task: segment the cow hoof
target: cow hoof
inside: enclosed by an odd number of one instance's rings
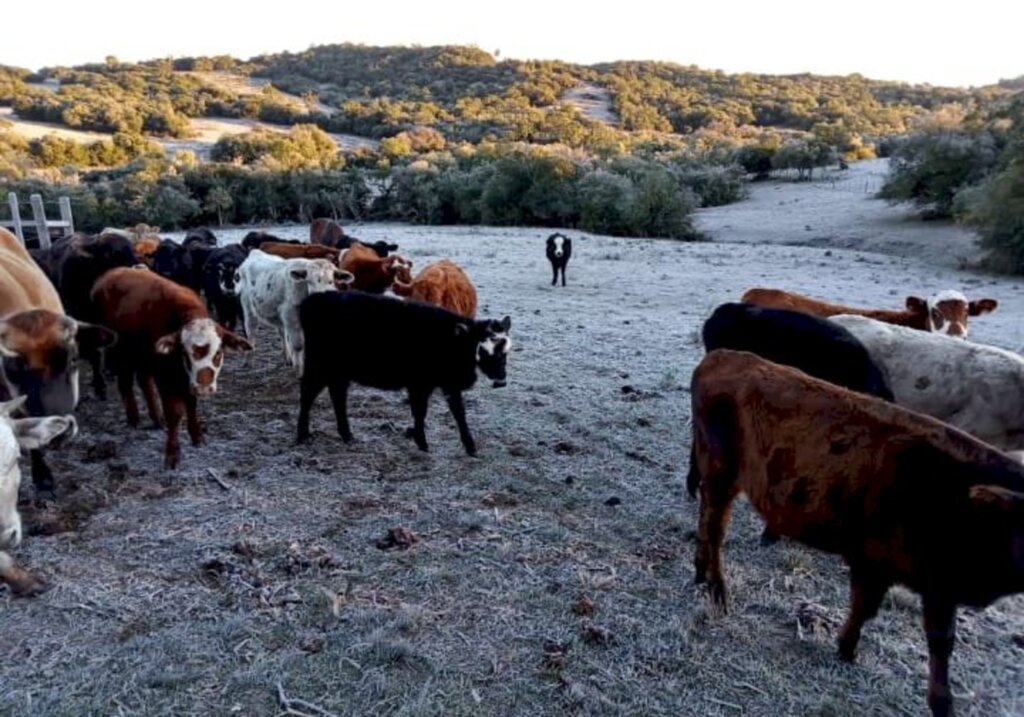
[[[415,428],[410,427],[404,430],[404,437],[408,439],[415,439],[416,435]]]
[[[760,539],[760,545],[764,547],[768,547],[777,543],[781,538],[766,528],[762,533]]]
[[[44,493],[48,494],[52,497],[55,492],[55,482],[52,474],[48,468],[39,468],[32,474],[33,484],[37,493]]]
[[[163,430],[164,426],[162,422],[157,421],[150,424],[146,430],[155,431]]]
[[[838,656],[841,661],[847,663],[855,663],[857,655],[856,647],[845,643],[842,639],[839,641]]]
[[[465,446],[465,450],[468,457],[477,457],[477,450],[474,444],[469,446]]]

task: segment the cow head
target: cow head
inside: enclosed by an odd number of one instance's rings
[[[491,320],[473,321],[470,326],[463,322],[458,325],[457,331],[466,332],[475,339],[477,346],[477,366],[487,377],[492,379],[494,387],[504,387],[506,383],[506,369],[508,353],[511,349],[511,340],[509,333],[511,322],[510,317],[506,316],[501,321]]]
[[[221,292],[226,296],[237,296],[238,292],[238,287],[241,282],[241,277],[239,273],[237,264],[225,262],[216,267],[217,281]]]
[[[336,281],[348,286],[355,278],[350,272],[338,269],[333,263],[325,259],[288,259],[289,268],[289,275],[295,286],[297,296],[302,298],[315,293],[336,290]]]
[[[398,254],[394,254],[385,258],[385,264],[386,270],[391,277],[393,282],[398,282],[404,284],[412,284],[412,274],[413,262],[406,257]]]
[[[571,244],[571,240],[560,233],[556,233],[549,236],[547,240],[547,251],[549,255],[558,258],[562,258],[567,252]]]
[[[210,395],[216,392],[216,381],[223,364],[225,351],[250,351],[253,347],[248,341],[229,331],[209,318],[191,320],[180,331],[160,337],[155,344],[155,349],[158,354],[168,355],[177,350],[181,351],[192,392],[200,396]]]
[[[381,258],[387,258],[389,254],[398,250],[398,245],[396,244],[381,240],[376,241],[365,245],[369,247]]]
[[[966,338],[968,333],[968,319],[972,316],[977,316],[994,311],[998,305],[997,300],[987,298],[970,302],[960,291],[946,290],[934,294],[926,300],[912,296],[907,298],[906,303],[907,309],[922,316],[929,331],[959,338]]]
[[[76,321],[69,317],[42,309],[34,309],[15,314],[0,322],[0,373],[10,396],[25,396],[28,415],[37,416],[72,413],[77,405],[79,394],[79,352],[92,353],[112,344],[115,339],[114,333],[105,328]]]
[[[53,416],[15,419],[11,415],[23,408],[26,397],[21,397],[0,404],[0,548],[15,547],[20,543],[22,535],[21,521],[17,508],[17,500],[21,477],[18,461],[21,448],[30,450],[42,448],[58,437],[73,436],[77,431],[77,424],[72,416]]]

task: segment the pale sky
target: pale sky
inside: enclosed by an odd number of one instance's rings
[[[144,0],[48,0],[41,2],[4,1],[0,63],[30,68],[99,62],[108,54],[129,61],[166,57],[227,54],[245,59],[264,52],[301,51],[312,45],[349,42],[371,45],[472,44],[508,59],[558,59],[586,64],[624,59],[661,60],[735,72],[846,74],[857,72],[868,77],[945,85],[981,85],[1024,74],[1024,0],[935,1],[873,0],[842,4],[823,0],[748,0],[689,2],[685,0],[591,0],[587,2],[509,0],[499,3],[482,0],[386,0],[354,2],[295,0],[271,3],[182,0],[161,3]]]

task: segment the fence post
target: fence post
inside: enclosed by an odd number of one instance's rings
[[[25,242],[21,222],[17,195],[13,192],[9,192],[7,197],[13,224],[14,234],[24,246]]]
[[[48,227],[46,221],[45,211],[42,198],[39,193],[30,195],[30,201],[39,241],[39,247],[43,249],[49,249],[51,244]]]
[[[72,211],[69,197],[65,196],[60,196],[58,202],[61,220],[67,223],[63,230],[63,236],[68,237],[74,234],[74,229]]]

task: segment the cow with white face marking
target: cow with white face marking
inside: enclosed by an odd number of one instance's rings
[[[927,301],[926,306],[929,328],[932,332],[944,334],[954,337],[966,338],[968,333],[968,317],[975,317],[994,311],[999,304],[996,300],[989,298],[969,301],[963,293],[953,290],[945,290],[932,295]]]
[[[22,409],[26,399],[21,397],[0,404],[0,582],[7,582],[14,595],[27,596],[41,591],[45,586],[39,579],[16,566],[4,549],[18,547],[22,538],[22,526],[17,504],[21,476],[19,464],[20,449],[39,450],[58,437],[73,436],[78,430],[73,416],[52,416],[16,419],[11,416]]]
[[[233,331],[242,315],[242,309],[236,283],[237,271],[248,255],[248,250],[238,243],[212,250],[204,265],[202,277],[202,287],[211,311],[217,320],[228,329]]]
[[[552,267],[553,273],[551,285],[555,286],[557,282],[559,272],[561,272],[562,287],[566,286],[565,270],[572,253],[572,244],[571,239],[560,233],[556,233],[549,236],[546,243],[546,255]]]
[[[406,302],[356,291],[317,294],[306,299],[300,307],[300,318],[306,341],[306,367],[302,376],[297,441],[308,441],[311,408],[318,395],[327,387],[333,402],[339,435],[346,443],[353,439],[347,416],[347,394],[351,383],[387,390],[407,390],[414,423],[410,433],[420,450],[427,451],[425,420],[430,397],[437,388],[445,395],[465,450],[470,455],[476,454],[476,446],[467,424],[462,393],[475,385],[478,369],[498,387],[506,385],[506,365],[511,346],[509,316],[500,321],[468,319],[448,310],[418,302]]]
[[[785,290],[757,287],[745,291],[740,302],[764,308],[792,310],[824,318],[842,315],[860,315],[885,323],[912,328],[916,330],[962,338],[966,338],[968,330],[968,317],[982,315],[994,311],[999,304],[996,300],[988,298],[970,301],[959,291],[951,290],[941,291],[925,299],[913,295],[905,297],[905,309],[874,309],[841,305]]]
[[[118,386],[124,402],[129,426],[138,425],[139,415],[133,387],[136,378],[141,386],[151,419],[158,424],[161,420],[157,399],[158,390],[167,429],[165,466],[176,469],[180,461],[179,426],[187,416],[187,429],[194,445],[202,444],[203,438],[198,416],[198,398],[216,393],[218,376],[223,364],[225,351],[249,351],[252,347],[246,340],[225,329],[210,318],[203,300],[193,291],[151,272],[132,269],[116,269],[104,275],[93,289],[93,300],[101,313],[103,323],[118,333],[119,340],[109,355],[118,377]]]
[[[254,340],[255,328],[262,323],[277,328],[282,337],[287,359],[302,375],[304,344],[298,313],[298,306],[306,297],[317,293],[336,290],[338,286],[347,286],[354,280],[352,273],[340,269],[326,259],[285,259],[254,249],[239,268],[236,282],[241,301],[245,332],[250,341]]]

